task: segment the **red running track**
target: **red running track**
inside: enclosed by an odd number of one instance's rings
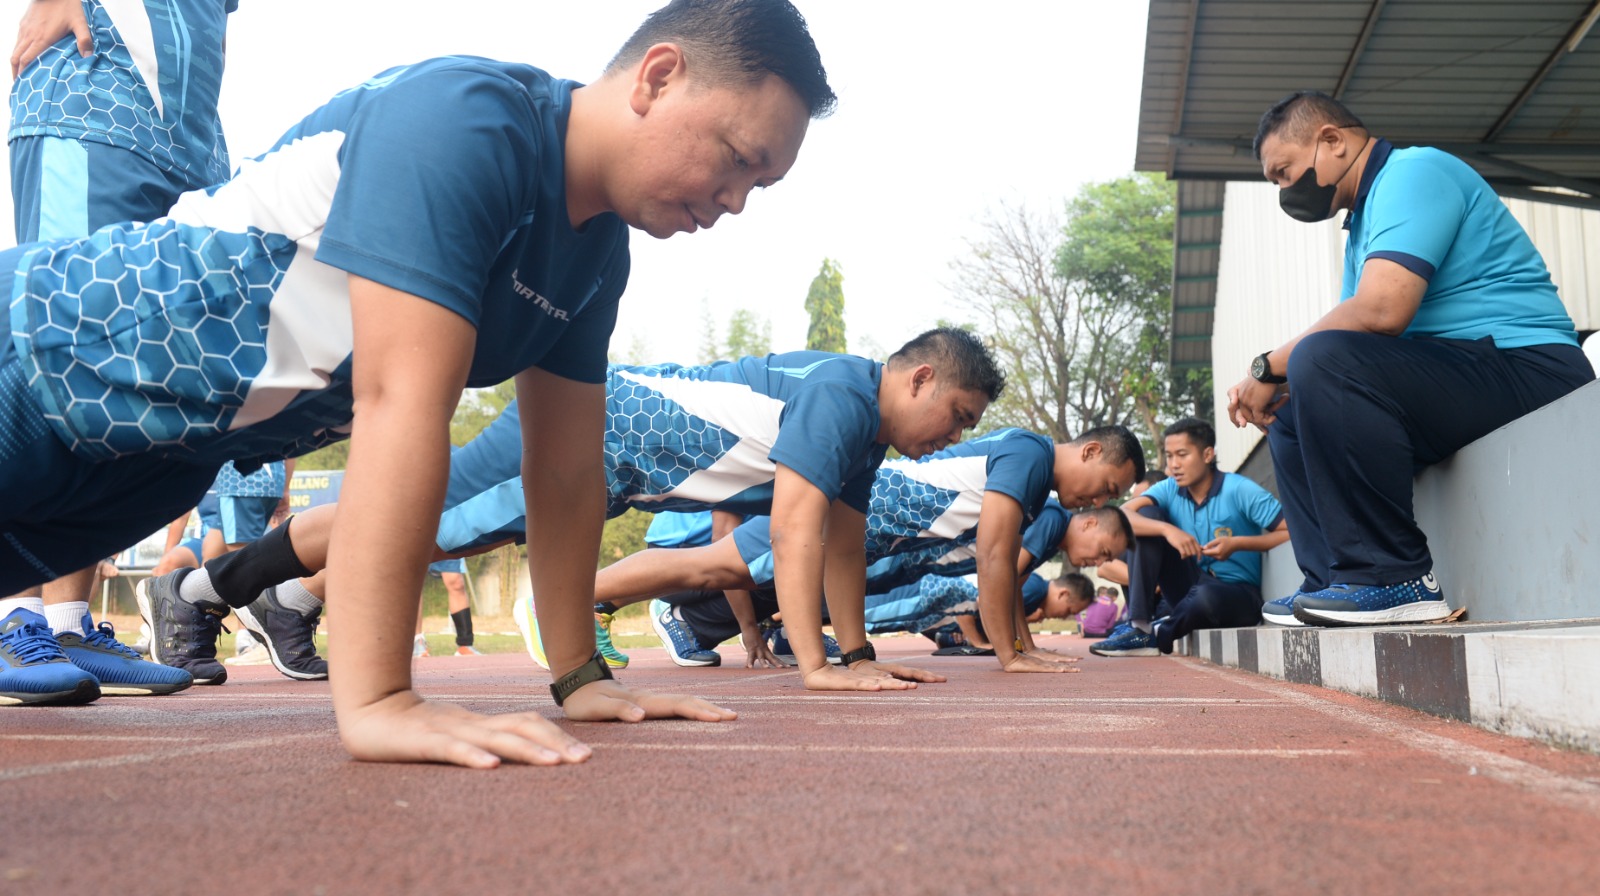
[[[0,709],[0,892],[33,894],[254,893],[815,894],[1106,893],[1593,893],[1600,870],[1600,758],[1501,736],[1401,708],[1177,658],[1084,658],[1081,675],[1003,675],[989,658],[931,658],[918,638],[878,640],[880,655],[917,661],[951,679],[906,693],[810,695],[792,672],[739,669],[740,651],[725,648],[723,669],[676,669],[660,650],[636,650],[623,681],[652,689],[696,692],[740,711],[736,723],[647,722],[638,725],[561,723],[596,749],[589,763],[556,769],[507,766],[495,771],[352,763],[336,741],[326,683],[293,683],[266,667],[235,667],[227,684],[163,698],[105,698],[87,707]],[[416,664],[422,692],[485,712],[533,708],[555,719],[544,673],[521,655],[425,658]],[[1046,644],[1085,654],[1080,638],[1043,638]]]

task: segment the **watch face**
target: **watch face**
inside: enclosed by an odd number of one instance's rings
[[[1251,366],[1251,374],[1253,378],[1260,379],[1267,375],[1267,363],[1264,355],[1253,359]]]

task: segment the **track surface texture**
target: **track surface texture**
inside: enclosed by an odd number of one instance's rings
[[[740,712],[734,723],[647,722],[635,725],[559,722],[595,748],[587,764],[550,769],[507,765],[495,771],[351,762],[338,742],[326,683],[290,682],[268,667],[234,667],[227,684],[160,698],[105,697],[86,707],[0,709],[0,798],[8,809],[0,851],[0,892],[48,894],[159,893],[777,894],[1320,893],[1592,893],[1600,876],[1600,759],[1319,688],[1287,684],[1185,658],[1095,658],[1080,637],[1044,637],[1043,644],[1084,656],[1079,675],[1007,675],[989,658],[930,657],[922,639],[879,639],[880,657],[913,661],[950,677],[905,693],[808,694],[793,672],[741,669],[742,651],[724,647],[722,669],[677,669],[659,649],[635,650],[621,681],[653,690],[698,693]],[[529,708],[560,719],[547,693],[548,676],[521,654],[419,659],[417,685],[424,694],[486,712]]]

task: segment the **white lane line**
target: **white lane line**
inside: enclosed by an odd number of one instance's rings
[[[712,702],[742,704],[769,704],[799,706],[815,704],[951,706],[1007,707],[1030,706],[1202,706],[1212,707],[1282,705],[1283,700],[1197,697],[1042,697],[1016,698],[990,697],[936,697],[912,695],[905,692],[864,692],[853,695],[829,696],[800,693],[792,695],[760,695],[697,693],[692,695]],[[427,699],[453,703],[474,702],[540,702],[553,706],[547,693],[508,694],[504,692],[432,694],[424,685],[418,692]],[[250,694],[228,695],[218,694],[192,697],[185,699],[224,703],[328,701],[328,695]]]
[[[607,743],[587,741],[596,751],[613,750],[773,753],[828,753],[913,755],[1008,755],[1024,759],[1041,754],[1083,756],[1084,747],[1030,746],[1022,750],[1014,746],[917,746],[818,744],[785,744]],[[1117,747],[1097,747],[1092,752],[1097,756],[1112,756],[1194,758],[1272,758],[1291,759],[1362,755],[1360,751],[1344,749],[1209,748]]]
[[[1198,659],[1185,657],[1179,660],[1194,668],[1275,696],[1283,700],[1394,739],[1411,748],[1467,768],[1472,772],[1532,793],[1566,807],[1600,816],[1600,786],[1587,780],[1569,777],[1529,763],[1438,735],[1413,729],[1405,724],[1382,718],[1360,709],[1341,705],[1319,696],[1302,693],[1283,683],[1251,673],[1216,666]]]
[[[200,741],[200,737],[177,737],[122,735],[86,735],[80,734],[62,735],[40,734],[0,734],[0,741],[68,741],[76,743],[85,742],[123,742],[180,743]]]
[[[211,742],[152,753],[141,753],[0,769],[0,781],[13,780],[37,776],[92,771],[129,765],[158,762],[195,755],[212,756],[223,751],[248,750],[274,747],[314,739],[332,741],[337,737],[331,730],[314,733],[229,742]]]

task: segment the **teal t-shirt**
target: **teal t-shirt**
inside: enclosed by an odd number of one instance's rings
[[[1277,499],[1258,484],[1244,476],[1217,471],[1214,475],[1204,504],[1196,504],[1188,490],[1177,486],[1175,480],[1168,478],[1148,489],[1143,495],[1165,511],[1170,522],[1194,537],[1203,545],[1223,534],[1242,536],[1259,535],[1276,527],[1282,519],[1282,508]],[[1261,553],[1254,551],[1237,551],[1224,561],[1202,555],[1197,558],[1201,569],[1224,581],[1260,586],[1261,580]]]
[[[1421,304],[1402,336],[1477,340],[1491,336],[1499,349],[1551,344],[1577,345],[1576,332],[1536,247],[1490,186],[1467,164],[1447,153],[1430,147],[1397,149],[1380,139],[1371,153],[1355,207],[1344,225],[1349,230],[1341,301],[1354,296],[1366,261],[1375,257],[1395,261],[1429,282]]]

